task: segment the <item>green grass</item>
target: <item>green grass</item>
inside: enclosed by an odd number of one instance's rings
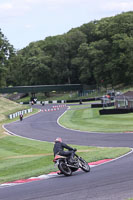
[[[19,104],[14,102],[2,97],[0,97],[0,121],[6,120],[8,115],[17,111],[20,110],[28,109],[30,107],[28,106],[21,105]]]
[[[53,158],[53,143],[35,141],[26,139],[23,139],[19,137],[13,136],[4,136],[6,137],[0,139],[0,183],[4,183],[4,182],[16,180],[30,177],[48,173],[52,171],[57,171],[58,169],[54,167]],[[72,145],[75,147],[81,152],[77,153],[89,162],[100,160],[102,159],[115,158],[126,153],[131,150],[128,148],[104,148],[90,147]]]
[[[69,110],[60,118],[59,122],[64,126],[68,128],[80,130],[84,131],[101,132],[120,132],[133,131],[133,113],[127,114],[101,115],[99,113],[99,109],[97,108],[87,108],[83,109],[79,109],[75,110],[73,109]],[[71,106],[71,108],[74,108],[74,106]]]

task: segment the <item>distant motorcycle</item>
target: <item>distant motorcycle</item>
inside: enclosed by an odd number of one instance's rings
[[[20,114],[20,121],[24,120],[23,119],[23,116],[24,115]]]
[[[74,161],[71,165],[71,162],[69,160],[70,158],[64,156],[56,155],[53,161],[58,168],[61,172],[63,174],[66,176],[71,176],[73,172],[77,171],[80,167],[83,171],[88,172],[90,172],[90,167],[86,161],[81,157],[79,157],[75,152],[74,155]]]

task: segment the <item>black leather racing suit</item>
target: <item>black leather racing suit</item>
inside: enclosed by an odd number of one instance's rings
[[[55,142],[53,150],[54,154],[55,157],[56,154],[60,154],[59,155],[73,158],[74,154],[74,150],[73,152],[74,149],[66,144],[62,142]],[[70,150],[68,151],[64,151],[64,148]]]

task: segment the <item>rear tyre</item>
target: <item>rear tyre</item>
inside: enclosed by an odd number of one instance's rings
[[[72,170],[62,161],[60,161],[58,167],[61,172],[66,176],[71,176],[72,174]]]
[[[79,159],[80,161],[81,166],[80,166],[82,170],[86,172],[90,172],[90,167],[86,161],[83,159],[81,158]]]

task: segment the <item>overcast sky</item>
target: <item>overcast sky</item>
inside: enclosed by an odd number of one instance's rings
[[[45,37],[50,36],[61,34],[68,32],[72,28],[80,26],[85,23],[87,23],[96,19],[100,19],[104,17],[114,16],[123,12],[129,11],[133,11],[133,0],[0,0],[0,27],[2,31],[9,41],[16,49],[21,49],[28,45],[31,42],[45,39]]]

